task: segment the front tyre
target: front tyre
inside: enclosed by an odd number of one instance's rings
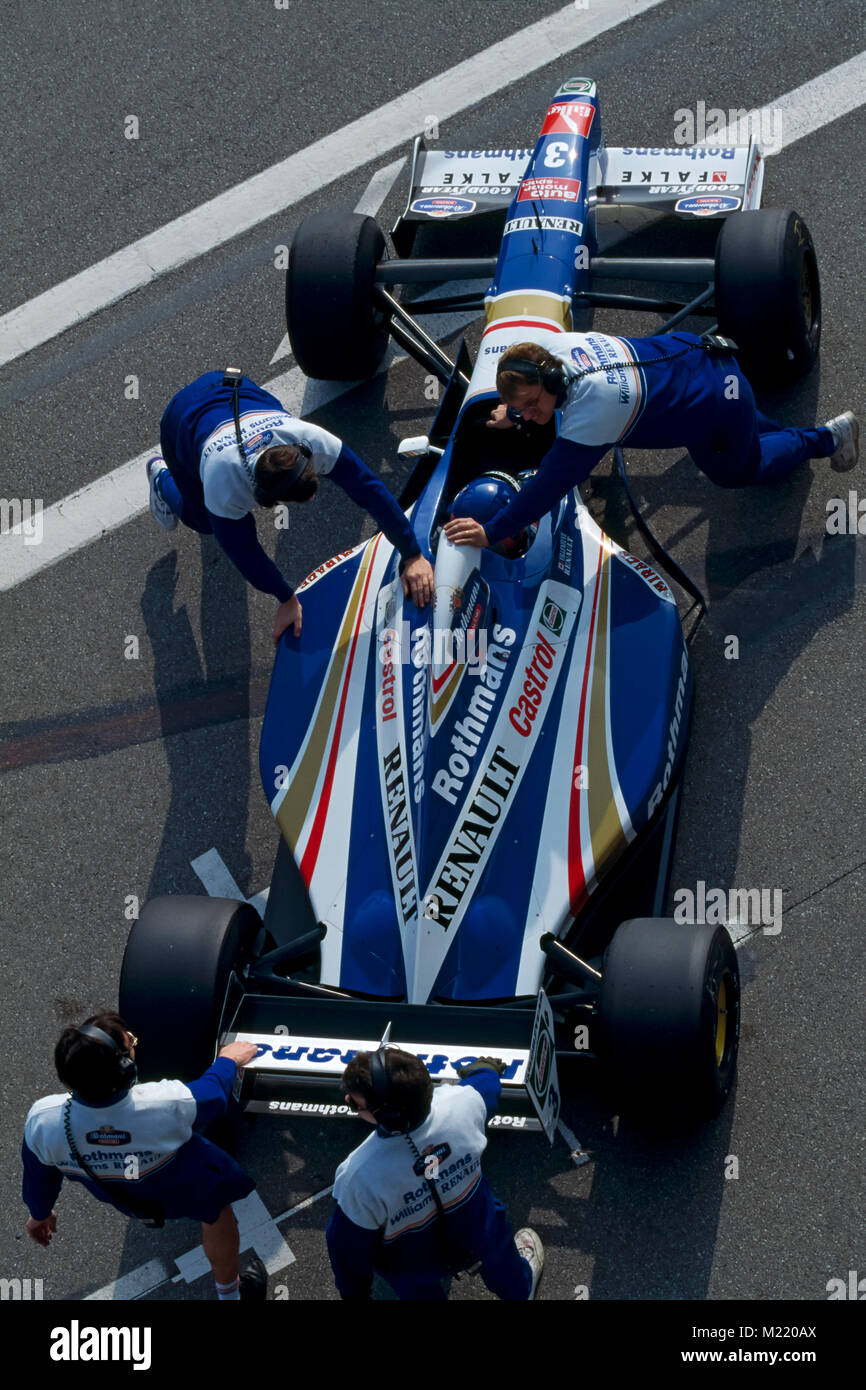
[[[631,919],[618,927],[603,960],[600,1005],[601,1049],[612,1099],[619,1113],[640,1119],[657,1118],[688,1127],[718,1114],[730,1091],[736,1072],[740,1019],[740,981],[737,957],[726,928],[709,924],[683,925],[668,919]]]

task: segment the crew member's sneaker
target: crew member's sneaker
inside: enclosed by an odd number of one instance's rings
[[[260,1258],[254,1257],[240,1275],[239,1285],[240,1301],[265,1301],[267,1296],[267,1270]]]
[[[539,1281],[543,1270],[544,1258],[544,1249],[540,1237],[532,1228],[523,1228],[515,1234],[515,1244],[519,1254],[529,1263],[532,1273],[532,1283],[529,1298],[534,1300]]]
[[[159,524],[167,530],[174,529],[177,525],[177,518],[163,498],[160,491],[158,480],[162,473],[168,471],[163,458],[159,456],[154,456],[147,461],[146,470],[149,486],[151,513]]]
[[[837,471],[848,471],[857,464],[859,452],[859,423],[853,412],[848,411],[827,421],[825,427],[830,430],[836,443],[836,449],[831,457],[832,467]]]

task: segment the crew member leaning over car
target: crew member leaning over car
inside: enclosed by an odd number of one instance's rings
[[[518,496],[484,526],[470,518],[456,518],[445,525],[444,532],[451,543],[487,546],[498,542],[545,514],[570,490],[583,481],[611,447],[625,443],[641,448],[687,448],[697,466],[717,485],[728,488],[778,481],[809,458],[832,457],[838,470],[854,467],[858,456],[858,422],[850,410],[819,427],[804,429],[783,428],[757,411],[752,389],[732,354],[707,351],[699,337],[687,332],[627,340],[599,333],[551,334],[508,347],[499,360],[496,381],[501,400],[488,421],[488,428],[510,428],[522,421],[547,425],[560,405],[563,409],[558,437]]]
[[[173,529],[178,521],[199,532],[213,534],[229,557],[252,586],[279,599],[273,630],[275,645],[288,627],[300,636],[303,610],[295,592],[259,544],[252,512],[256,507],[308,502],[316,495],[319,477],[326,476],[369,512],[403,558],[402,589],[420,607],[426,606],[433,594],[433,568],[421,552],[412,526],[390,493],[352,450],[330,432],[291,415],[276,397],[241,376],[238,403],[244,452],[239,449],[232,405],[234,388],[220,372],[205,373],[174,396],[161,419],[161,454],[147,462],[151,512],[163,528]],[[304,454],[308,462],[298,476],[297,466]]]

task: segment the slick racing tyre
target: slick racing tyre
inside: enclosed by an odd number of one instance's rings
[[[600,1048],[612,1100],[619,1114],[642,1120],[658,1121],[686,1128],[715,1115],[724,1103],[735,1077],[739,1034],[740,992],[738,961],[727,929],[709,924],[691,925],[653,918],[628,920],[618,927],[603,959],[600,1005]]]
[[[308,216],[300,223],[291,246],[286,282],[286,320],[291,347],[299,366],[307,376],[331,380],[359,380],[373,374],[384,356],[388,340],[387,320],[376,304],[374,292],[375,267],[384,258],[385,237],[373,218],[353,213],[326,211]]]
[[[140,1080],[174,1078],[186,1081],[198,1079],[213,1061],[218,1028],[232,969],[240,971],[247,962],[262,924],[257,912],[244,902],[197,896],[165,896],[149,900],[130,932],[121,969],[118,1010],[132,1031],[142,1039],[136,1051]]]
[[[715,297],[720,332],[738,342],[740,363],[749,379],[780,385],[797,380],[809,372],[818,358],[821,332],[821,294],[816,254],[808,228],[796,212],[777,209],[759,209],[731,215],[724,221],[715,249]]]

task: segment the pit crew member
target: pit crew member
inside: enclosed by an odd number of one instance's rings
[[[803,429],[785,428],[758,412],[751,387],[730,352],[708,350],[698,336],[685,332],[626,340],[599,333],[548,334],[543,342],[523,342],[510,346],[498,360],[496,383],[501,399],[487,423],[491,428],[509,428],[524,421],[546,425],[559,407],[563,409],[558,437],[518,496],[484,526],[471,518],[452,519],[443,529],[451,543],[484,546],[498,542],[549,511],[567,492],[583,481],[610,448],[623,443],[640,448],[687,448],[697,466],[717,485],[728,488],[778,481],[809,458],[833,458],[836,469],[847,470],[857,463],[859,426],[850,410],[819,427]]]
[[[443,1279],[476,1264],[487,1287],[502,1300],[524,1300],[534,1297],[543,1264],[543,1245],[535,1232],[526,1227],[514,1236],[502,1205],[494,1196],[480,1170],[487,1119],[496,1109],[501,1089],[500,1076],[506,1065],[496,1058],[480,1058],[459,1070],[461,1084],[436,1088],[424,1064],[413,1055],[394,1047],[372,1053],[360,1052],[349,1062],[342,1079],[346,1100],[375,1131],[338,1167],[334,1187],[335,1207],[327,1229],[327,1245],[338,1291],[344,1299],[370,1299],[373,1272],[381,1274],[401,1299],[444,1301]]]
[[[319,477],[327,477],[370,513],[403,558],[402,589],[420,607],[426,606],[433,594],[433,570],[421,552],[412,527],[390,493],[349,447],[326,430],[291,415],[278,399],[244,376],[239,379],[238,407],[243,451],[239,448],[233,410],[234,386],[222,372],[209,372],[184,388],[172,398],[161,420],[161,453],[147,462],[151,512],[163,528],[172,529],[180,522],[201,533],[213,533],[230,559],[254,587],[279,599],[273,630],[275,645],[288,627],[300,636],[303,610],[294,591],[260,545],[252,513],[255,507],[309,502],[316,494]]]
[[[252,1192],[256,1184],[229,1155],[200,1133],[225,1113],[238,1069],[257,1054],[254,1044],[235,1042],[225,1047],[201,1078],[188,1085],[173,1079],[138,1085],[135,1052],[138,1041],[117,1013],[103,1011],[91,1016],[80,1028],[66,1027],[54,1048],[57,1075],[72,1094],[53,1094],[34,1103],[27,1116],[23,1144],[23,1199],[30,1212],[25,1228],[32,1239],[47,1248],[58,1226],[53,1206],[65,1178],[81,1184],[98,1200],[159,1227],[167,1219],[189,1218],[201,1221],[202,1245],[212,1268],[219,1301],[260,1301],[266,1298],[268,1272],[257,1257],[239,1277],[239,1232],[231,1204]]]

